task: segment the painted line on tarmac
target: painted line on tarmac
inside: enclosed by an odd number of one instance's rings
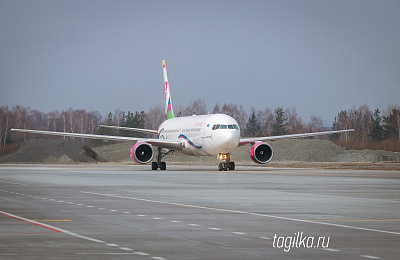
[[[28,219],[2,211],[0,211],[0,214],[5,216],[8,217],[15,219],[31,224],[50,230],[57,233],[64,233],[69,235],[87,240],[94,242],[100,243],[104,243],[104,241],[88,237],[77,234],[66,230],[62,229],[46,224]]]
[[[50,230],[56,233],[59,232],[63,232],[58,229],[52,226],[46,224],[31,220],[21,217],[15,215],[2,211],[0,211],[0,214],[4,216],[12,218],[26,223],[35,225],[40,227],[43,228]]]
[[[370,259],[380,259],[382,258],[374,256],[366,255],[359,255],[362,257]]]
[[[248,215],[264,217],[277,219],[293,221],[307,223],[323,225],[351,229],[373,232],[375,232],[396,235],[400,235],[400,232],[387,231],[383,230],[374,229],[359,227],[345,225],[339,224],[331,223],[316,221],[307,220],[278,216],[265,214],[250,212],[235,210],[209,207],[178,203],[154,200],[132,197],[122,196],[118,196],[110,194],[105,194],[85,191],[81,191],[82,193],[94,195],[110,197],[127,199],[154,203],[161,204],[177,206],[192,208],[210,210],[224,212],[228,212],[232,213]]]

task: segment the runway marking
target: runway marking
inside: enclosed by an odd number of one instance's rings
[[[47,222],[69,222],[73,220],[33,220],[31,221],[40,222],[40,221]]]
[[[245,235],[247,233],[239,232],[231,232],[234,234],[241,235]]]
[[[180,221],[174,220],[170,220],[170,222],[175,223],[180,223]]]
[[[359,255],[362,257],[372,259],[381,259],[381,257],[372,256],[368,255]]]
[[[152,217],[152,219],[157,220],[162,220],[162,218],[156,217]]]
[[[111,244],[106,244],[107,246],[114,247],[118,247],[120,245],[114,244],[113,244],[109,243]]]
[[[58,233],[56,232],[61,232],[61,231],[53,227],[42,223],[27,219],[11,214],[6,212],[0,211],[0,214],[4,216],[12,218],[26,223],[35,225],[52,231]]]
[[[323,250],[334,252],[338,252],[341,251],[341,250],[329,248],[323,248]]]
[[[69,235],[87,240],[94,242],[100,243],[104,243],[104,241],[80,235],[63,229],[59,228],[46,224],[40,222],[36,222],[32,220],[28,219],[15,215],[11,214],[6,212],[0,211],[0,214],[5,216],[9,217],[28,223],[42,227],[53,231],[57,233],[61,233],[61,232]]]
[[[4,216],[9,217],[14,219],[41,227],[53,231],[51,232],[45,232],[29,233],[32,234],[57,233],[62,233],[79,238],[98,243],[102,243],[108,246],[113,247],[117,247],[121,250],[128,251],[133,251],[133,249],[126,247],[120,247],[118,246],[120,245],[110,243],[106,244],[106,242],[101,240],[85,236],[59,228],[46,224],[42,223],[37,220],[32,220],[28,219],[2,211],[0,211],[0,214]],[[143,252],[135,252],[131,254],[135,254],[145,256],[149,256],[150,254]],[[160,257],[152,257],[152,259],[161,260],[167,260],[166,258]],[[71,221],[69,220],[40,220],[43,221]],[[1,235],[7,235],[5,234],[0,234]],[[7,255],[5,254],[0,254],[1,255]],[[86,253],[82,253],[80,254],[84,254]]]
[[[214,228],[212,227],[208,229],[218,231],[223,230],[219,228]]]
[[[188,226],[200,227],[199,226],[201,225],[195,224],[188,224]]]
[[[382,233],[396,235],[400,235],[400,232],[387,231],[383,230],[374,229],[358,227],[332,223],[317,221],[308,220],[292,218],[272,215],[243,211],[227,209],[217,208],[202,206],[169,202],[139,198],[134,197],[118,196],[118,198],[121,198],[133,200],[142,201],[161,204],[177,206],[192,208],[201,209],[212,210],[214,211],[227,212],[255,216],[271,218],[285,220],[322,225],[331,226],[350,229],[360,230],[365,231]],[[110,197],[117,197],[111,194],[104,194],[85,191],[81,191],[82,193]]]
[[[265,237],[258,237],[261,239],[271,240],[273,238]]]
[[[143,252],[135,252],[134,254],[145,256],[148,256],[150,254]]]
[[[133,251],[133,249],[125,247],[120,247],[119,249],[126,251]]]

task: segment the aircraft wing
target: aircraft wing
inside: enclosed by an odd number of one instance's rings
[[[28,133],[39,134],[59,136],[63,136],[79,138],[98,139],[102,140],[121,141],[137,141],[146,142],[152,145],[163,148],[177,150],[182,150],[185,146],[183,142],[179,140],[168,140],[162,139],[142,138],[130,137],[118,136],[98,135],[90,134],[72,133],[64,132],[42,131],[38,130],[16,129],[11,129],[11,131]]]
[[[331,131],[319,132],[309,133],[299,134],[285,135],[277,136],[263,137],[245,138],[241,138],[238,146],[242,146],[251,143],[265,141],[270,141],[282,139],[299,138],[300,138],[323,135],[327,135],[339,133],[349,132],[353,132],[354,130],[355,129],[351,129],[347,130],[341,130]]]
[[[109,128],[113,129],[124,130],[136,132],[147,133],[158,135],[158,131],[156,130],[144,129],[138,128],[134,128],[124,127],[114,126],[100,125],[99,127]]]

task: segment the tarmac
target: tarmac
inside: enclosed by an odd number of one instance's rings
[[[400,173],[396,171],[370,170],[307,169],[238,166],[236,171],[218,172],[216,166],[198,166],[168,165],[166,171],[151,171],[150,166],[118,165],[97,164],[93,165],[0,165],[0,259],[152,259],[156,260],[189,259],[397,259],[400,254]]]

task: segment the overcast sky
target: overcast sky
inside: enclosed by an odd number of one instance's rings
[[[400,1],[370,1],[366,0],[354,1],[248,1],[114,1],[0,0],[0,106],[19,105],[45,111],[83,108],[104,114],[119,108],[124,111],[147,110],[155,105],[163,103],[162,60],[166,60],[173,105],[186,105],[198,98],[203,98],[211,112],[215,104],[232,103],[242,105],[249,114],[251,106],[257,109],[284,107],[294,107],[306,123],[313,116],[321,116],[330,123],[339,111],[366,104],[372,109],[386,109],[389,104],[400,105]]]

